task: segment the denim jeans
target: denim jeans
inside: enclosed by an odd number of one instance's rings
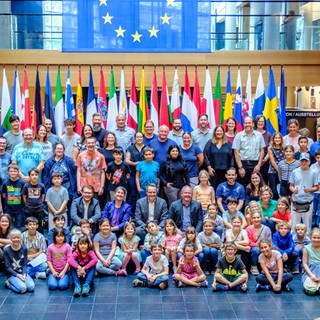
[[[71,273],[75,286],[80,286],[80,285],[85,283],[89,285],[91,287],[92,284],[94,279],[96,269],[94,267],[87,269],[85,276],[79,278],[77,274],[77,269],[75,268],[71,268]]]
[[[108,275],[113,275],[117,274],[114,272],[118,270],[121,268],[122,264],[122,262],[115,256],[113,256],[111,260],[111,263],[109,267],[104,266],[101,261],[98,261],[97,266],[96,264],[96,269],[98,273]]]
[[[135,202],[136,204],[138,194],[136,186],[135,175],[132,175],[131,173],[128,183],[128,188],[127,203],[129,203],[131,205],[135,205]]]
[[[270,283],[266,276],[264,274],[260,274],[255,278],[257,283],[265,286],[268,285],[270,285]],[[293,276],[291,274],[287,273],[283,273],[283,276],[281,284],[282,288],[284,288],[289,282],[293,280]],[[274,281],[277,282],[278,276],[278,274],[271,273],[271,275]]]
[[[35,278],[37,272],[43,272],[47,270],[48,266],[46,262],[44,262],[39,265],[34,267],[32,267],[30,263],[28,263],[27,272],[32,278]]]
[[[262,224],[270,228],[272,234],[276,232],[275,225],[276,225],[274,221],[264,218],[262,220]]]
[[[35,286],[33,279],[27,274],[26,276],[26,280],[25,282],[21,281],[18,277],[12,276],[8,278],[9,283],[7,286],[8,288],[17,293],[24,293],[28,291],[33,291]]]
[[[156,278],[156,280],[152,283],[148,281],[146,275],[140,272],[139,274],[138,272],[137,278],[142,281],[143,281],[146,286],[151,287],[158,287],[160,284],[161,283],[169,280],[169,277],[167,275],[163,275]]]
[[[260,249],[258,247],[255,247],[251,248],[251,264],[252,266],[256,266],[258,263],[258,258],[260,253]]]
[[[55,290],[57,289],[62,290],[66,290],[69,286],[69,275],[67,272],[63,278],[56,277],[55,278],[51,272],[50,275],[48,277],[48,286],[49,290]]]
[[[144,264],[147,258],[147,257],[151,255],[151,252],[149,250],[143,249],[141,251],[141,256],[142,264]]]
[[[210,263],[210,267],[214,269],[216,265],[218,260],[218,253],[219,255],[218,249],[214,248],[203,247],[203,252],[202,267],[205,271],[207,268],[208,262]]]
[[[317,227],[319,227],[320,221],[320,193],[314,193],[313,207],[312,218],[312,228]]]

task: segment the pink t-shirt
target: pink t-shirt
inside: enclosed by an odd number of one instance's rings
[[[176,235],[166,236],[165,245],[165,247],[176,247],[178,246],[180,241],[181,241],[181,235],[177,233]]]
[[[280,257],[281,259],[281,254],[280,252],[276,250],[272,250],[272,254],[270,259],[268,259],[262,254],[259,255],[259,263],[265,263],[270,273],[278,273],[279,271],[277,262]]]
[[[66,243],[65,243],[61,246],[57,246],[53,243],[54,244],[49,245],[47,249],[47,261],[51,262],[53,266],[53,267],[57,272],[61,272],[64,268],[67,262],[68,262],[68,258],[72,255],[72,251],[70,245]]]

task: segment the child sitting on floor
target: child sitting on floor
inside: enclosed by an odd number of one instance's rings
[[[195,254],[195,246],[191,243],[187,243],[184,247],[183,252],[184,250],[184,255],[180,258],[177,270],[173,277],[178,287],[189,286],[200,287],[208,287],[208,282],[206,281],[206,277],[203,271],[200,266],[200,264]]]
[[[247,274],[246,268],[240,257],[236,255],[237,250],[237,246],[232,242],[226,242],[224,246],[224,251],[225,255],[218,260],[216,272],[215,272],[212,286],[212,290],[215,291],[221,290],[225,291],[232,290],[240,290],[243,292],[247,292],[248,272]]]
[[[28,275],[27,270],[28,259],[27,256],[27,250],[24,246],[23,248],[21,240],[22,238],[21,232],[17,229],[12,229],[9,234],[9,239],[11,240],[11,244],[6,246],[4,249],[4,258],[7,276],[7,280],[5,282],[5,286],[9,289],[17,293],[24,293],[28,291],[33,291],[35,286],[33,279]]]
[[[147,257],[146,261],[141,271],[137,276],[137,279],[133,281],[133,287],[141,287],[145,286],[153,288],[157,287],[163,290],[168,287],[168,283],[169,277],[168,279],[169,269],[168,262],[167,258],[163,254],[163,248],[160,244],[156,244],[151,246],[151,254],[153,255]]]
[[[302,277],[302,282],[304,290],[307,295],[315,295],[316,293],[320,293],[320,228],[314,228],[311,232],[311,243],[305,246],[303,254],[303,264],[305,272]]]

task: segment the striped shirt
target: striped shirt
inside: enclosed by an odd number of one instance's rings
[[[278,165],[279,169],[279,180],[285,181],[289,181],[292,171],[300,166],[300,161],[296,160],[291,163],[287,163],[285,160],[281,160]]]

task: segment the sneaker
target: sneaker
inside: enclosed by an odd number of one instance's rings
[[[207,275],[210,275],[210,271],[206,270],[203,272]]]
[[[127,276],[127,274],[126,270],[122,269],[121,269],[117,271],[116,270],[116,275],[119,276]]]
[[[292,292],[293,291],[292,288],[290,288],[288,284],[283,288],[283,291],[288,292]]]
[[[73,294],[74,297],[80,297],[81,293],[81,287],[79,286],[75,286],[75,288]]]
[[[9,280],[5,280],[5,282],[4,283],[6,288],[9,288],[10,283]]]
[[[200,287],[207,288],[208,286],[208,281],[206,280],[200,283]]]
[[[256,292],[267,291],[271,288],[267,285],[265,285],[257,284],[256,287]]]
[[[178,288],[181,288],[185,286],[183,282],[179,281],[176,283],[176,284]]]
[[[88,297],[90,292],[90,287],[86,282],[82,287],[82,297]]]
[[[142,281],[138,279],[137,279],[133,281],[132,284],[134,287],[143,287],[144,285],[143,281]]]
[[[259,272],[257,266],[253,266],[255,265],[251,266],[250,273],[255,276],[259,275]]]
[[[291,272],[293,275],[299,274],[300,273],[299,268],[298,266],[297,266],[293,268]]]
[[[36,272],[35,277],[37,279],[45,280],[47,277],[46,272],[44,271],[40,272]]]
[[[133,273],[133,275],[136,275],[142,271],[139,270],[135,270]]]
[[[162,290],[166,289],[168,286],[168,282],[166,281],[164,281],[159,284],[159,288]]]
[[[220,284],[216,284],[216,290],[214,291],[228,291],[229,287],[226,285]]]

